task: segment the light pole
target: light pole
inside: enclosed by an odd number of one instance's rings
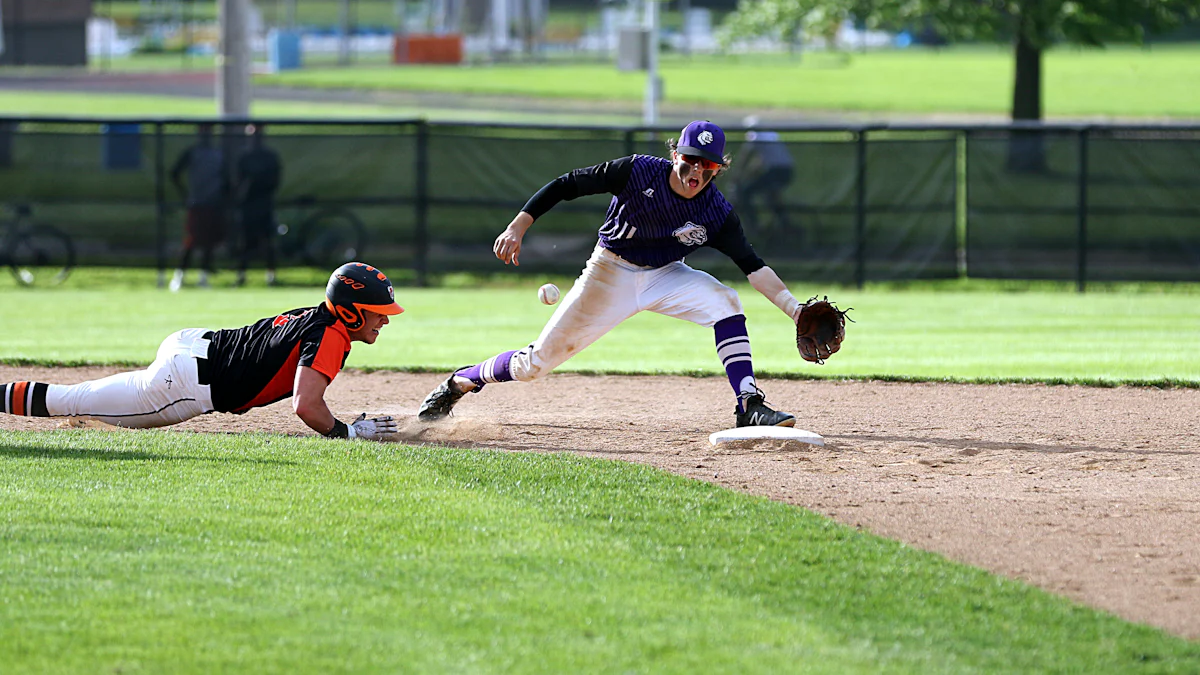
[[[658,60],[659,46],[658,42],[659,24],[659,0],[645,0],[645,22],[648,31],[646,48],[647,52],[647,79],[643,109],[643,123],[648,126],[657,125],[659,112],[658,107],[662,92],[662,81],[659,75]]]
[[[217,84],[216,91],[219,114],[224,117],[248,117],[251,99],[250,86],[250,55],[248,29],[248,0],[219,0],[220,50],[217,60]]]

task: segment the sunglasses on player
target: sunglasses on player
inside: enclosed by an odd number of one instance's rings
[[[679,154],[678,156],[687,163],[705,170],[715,171],[723,165],[719,163],[702,157]]]

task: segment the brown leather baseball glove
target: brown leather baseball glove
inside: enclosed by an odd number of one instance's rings
[[[826,297],[820,300],[815,296],[802,306],[796,320],[796,344],[802,358],[807,361],[821,364],[830,356],[838,351],[845,337],[845,328],[846,314],[850,309],[840,310]]]

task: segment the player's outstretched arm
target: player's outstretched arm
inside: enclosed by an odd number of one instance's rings
[[[790,292],[776,274],[768,267],[763,267],[747,276],[753,287],[769,299],[796,323],[796,346],[803,359],[820,365],[833,354],[839,351],[845,336],[846,310],[840,310],[827,298],[819,299],[815,296],[805,303],[799,302]]]
[[[327,437],[334,438],[362,438],[368,440],[389,440],[398,430],[398,423],[390,416],[367,418],[365,413],[348,425],[336,419],[324,401],[323,395],[329,383],[329,378],[311,367],[301,366],[297,368],[293,394],[293,410],[307,426]]]
[[[522,210],[517,215],[497,238],[493,249],[496,256],[506,264],[511,264],[519,266],[519,255],[523,238],[528,229],[533,225],[534,217],[528,213]]]
[[[337,421],[324,400],[324,393],[330,381],[325,375],[308,366],[298,366],[294,383],[292,403],[294,412],[307,426],[321,434],[328,436],[334,431]]]
[[[548,183],[532,196],[504,231],[496,239],[493,250],[496,256],[506,264],[519,265],[519,255],[524,234],[538,217],[548,212],[561,201],[570,201],[582,196],[606,193],[617,195],[624,189],[632,172],[633,156],[628,156],[593,166],[573,170]]]
[[[752,286],[774,304],[778,307],[794,321],[796,321],[803,305],[793,296],[784,283],[770,267],[765,266],[752,273],[747,277]]]

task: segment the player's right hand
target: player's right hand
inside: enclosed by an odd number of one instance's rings
[[[376,441],[389,440],[398,432],[398,425],[392,416],[382,416],[368,419],[363,412],[350,426],[353,431],[353,437]]]
[[[522,235],[514,232],[507,228],[496,240],[494,246],[494,252],[497,257],[507,264],[511,264],[519,266],[519,256],[521,245]]]
[[[527,213],[521,211],[497,238],[494,244],[493,250],[497,258],[508,264],[519,266],[519,255],[524,234],[533,223],[533,218]]]

